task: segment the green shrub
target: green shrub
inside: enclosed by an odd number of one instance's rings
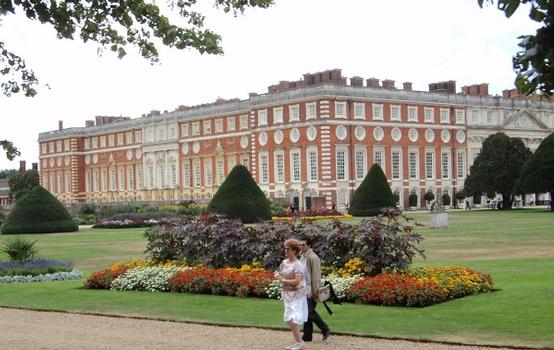
[[[442,199],[443,205],[447,205],[447,206],[451,204],[451,199],[450,195],[446,192],[444,194],[443,192]]]
[[[349,213],[354,216],[374,216],[380,213],[381,209],[395,206],[395,199],[385,176],[381,168],[378,164],[374,164],[354,194],[349,207]]]
[[[430,190],[426,192],[424,196],[424,199],[429,202],[435,199],[435,197],[434,193]]]
[[[17,201],[15,206],[7,218],[1,229],[3,234],[36,233],[67,232],[77,231],[78,227],[63,205],[51,194],[41,186],[37,186],[26,195]]]
[[[481,204],[482,196],[480,195],[477,195],[473,196],[473,203],[476,204],[480,205]]]
[[[3,224],[6,218],[4,214],[1,212],[0,213],[0,226]]]
[[[251,223],[271,219],[271,213],[268,201],[264,194],[255,182],[247,168],[241,165],[237,165],[231,171],[210,202],[207,208],[207,212],[223,215],[231,219],[241,219],[243,223]]]
[[[417,207],[418,205],[418,197],[416,193],[412,192],[409,196],[409,206],[412,207]]]
[[[465,199],[465,195],[464,191],[458,191],[455,196],[458,201],[461,201]]]
[[[37,249],[33,247],[36,241],[32,241],[28,240],[18,237],[7,240],[2,246],[1,251],[7,254],[11,260],[20,263],[33,259],[37,252]]]

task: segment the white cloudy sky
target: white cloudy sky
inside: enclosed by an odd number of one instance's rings
[[[494,7],[480,9],[475,0],[275,0],[275,6],[265,10],[249,10],[242,16],[237,17],[206,7],[207,26],[222,35],[225,54],[221,56],[202,56],[195,52],[161,49],[161,64],[151,65],[130,48],[128,57],[120,60],[108,53],[100,57],[96,55],[97,46],[76,41],[58,40],[53,31],[41,24],[28,22],[22,15],[3,16],[0,26],[0,37],[10,49],[26,59],[27,65],[33,68],[43,87],[35,98],[0,96],[0,139],[12,139],[21,150],[21,157],[10,162],[0,153],[0,169],[18,168],[18,160],[27,160],[27,165],[38,160],[38,133],[57,129],[58,120],[63,120],[65,127],[84,126],[85,119],[93,119],[95,115],[121,115],[135,118],[151,110],[172,110],[179,105],[192,105],[214,101],[217,97],[246,99],[249,92],[265,93],[268,86],[281,80],[297,80],[305,73],[341,67],[344,77],[356,76],[394,79],[399,87],[403,81],[412,81],[416,90],[427,90],[429,82],[456,80],[458,88],[467,84],[487,82],[491,93],[495,94],[513,86],[514,74],[511,65],[511,56],[517,51],[518,35],[534,32],[535,24],[528,18],[526,9],[520,9],[510,20]]]

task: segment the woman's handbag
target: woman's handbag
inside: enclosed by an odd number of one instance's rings
[[[331,297],[331,285],[329,284],[325,284],[325,285],[319,288],[318,291],[318,301],[323,302],[324,302],[330,299]]]

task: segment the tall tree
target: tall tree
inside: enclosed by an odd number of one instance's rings
[[[467,178],[464,185],[466,192],[475,195],[485,193],[492,195],[496,193],[501,194],[503,198],[502,209],[507,210],[511,209],[516,184],[523,164],[531,155],[531,151],[526,147],[521,139],[517,138],[512,138],[503,133],[498,133],[489,136],[484,142],[481,150],[470,169],[470,174]]]
[[[4,170],[0,170],[0,179],[8,179],[13,176],[17,174],[18,172],[18,170],[16,169],[2,169]]]
[[[537,149],[529,159],[524,164],[521,171],[521,187],[524,192],[529,193],[549,192],[551,200],[554,198],[554,133],[543,140]],[[551,211],[554,212],[554,205],[551,205]]]
[[[30,21],[37,21],[52,26],[60,39],[74,39],[79,36],[83,42],[93,41],[99,43],[99,53],[107,49],[117,54],[120,59],[127,54],[126,49],[130,46],[135,46],[143,57],[152,62],[156,62],[160,59],[157,46],[161,44],[176,49],[194,49],[201,53],[223,54],[220,35],[204,27],[205,16],[194,9],[198,0],[169,0],[169,9],[176,13],[185,20],[185,26],[178,25],[163,14],[164,10],[151,1],[143,0],[93,0],[77,1],[43,0],[0,0],[0,16],[13,15],[22,12]],[[5,43],[0,37],[0,72],[8,78],[0,84],[4,94],[8,96],[23,91],[26,96],[35,96],[37,79],[33,71],[26,66],[22,58],[5,47]],[[232,12],[235,16],[249,7],[267,8],[272,4],[272,0],[214,0],[214,5],[226,12]]]
[[[9,179],[10,195],[11,200],[17,200],[19,199],[36,187],[39,186],[39,173],[35,170],[28,170],[24,172],[20,172],[13,176]]]
[[[529,16],[532,20],[542,24],[533,35],[523,35],[519,37],[520,41],[518,45],[521,49],[513,58],[513,67],[517,74],[515,84],[520,91],[527,94],[538,92],[548,95],[554,94],[554,0],[497,0],[497,5],[499,9],[503,11],[508,18],[514,14],[521,4],[530,4],[530,11]],[[477,0],[481,7],[486,3],[494,4],[494,0]]]
[[[389,184],[379,164],[373,164],[368,173],[360,185],[356,190],[351,200],[348,212],[354,216],[374,216],[380,214],[381,209],[396,206],[396,201],[392,192]]]

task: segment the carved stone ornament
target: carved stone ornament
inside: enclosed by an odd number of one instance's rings
[[[221,155],[224,153],[224,150],[222,145],[219,139],[216,144],[215,149],[216,154]]]

